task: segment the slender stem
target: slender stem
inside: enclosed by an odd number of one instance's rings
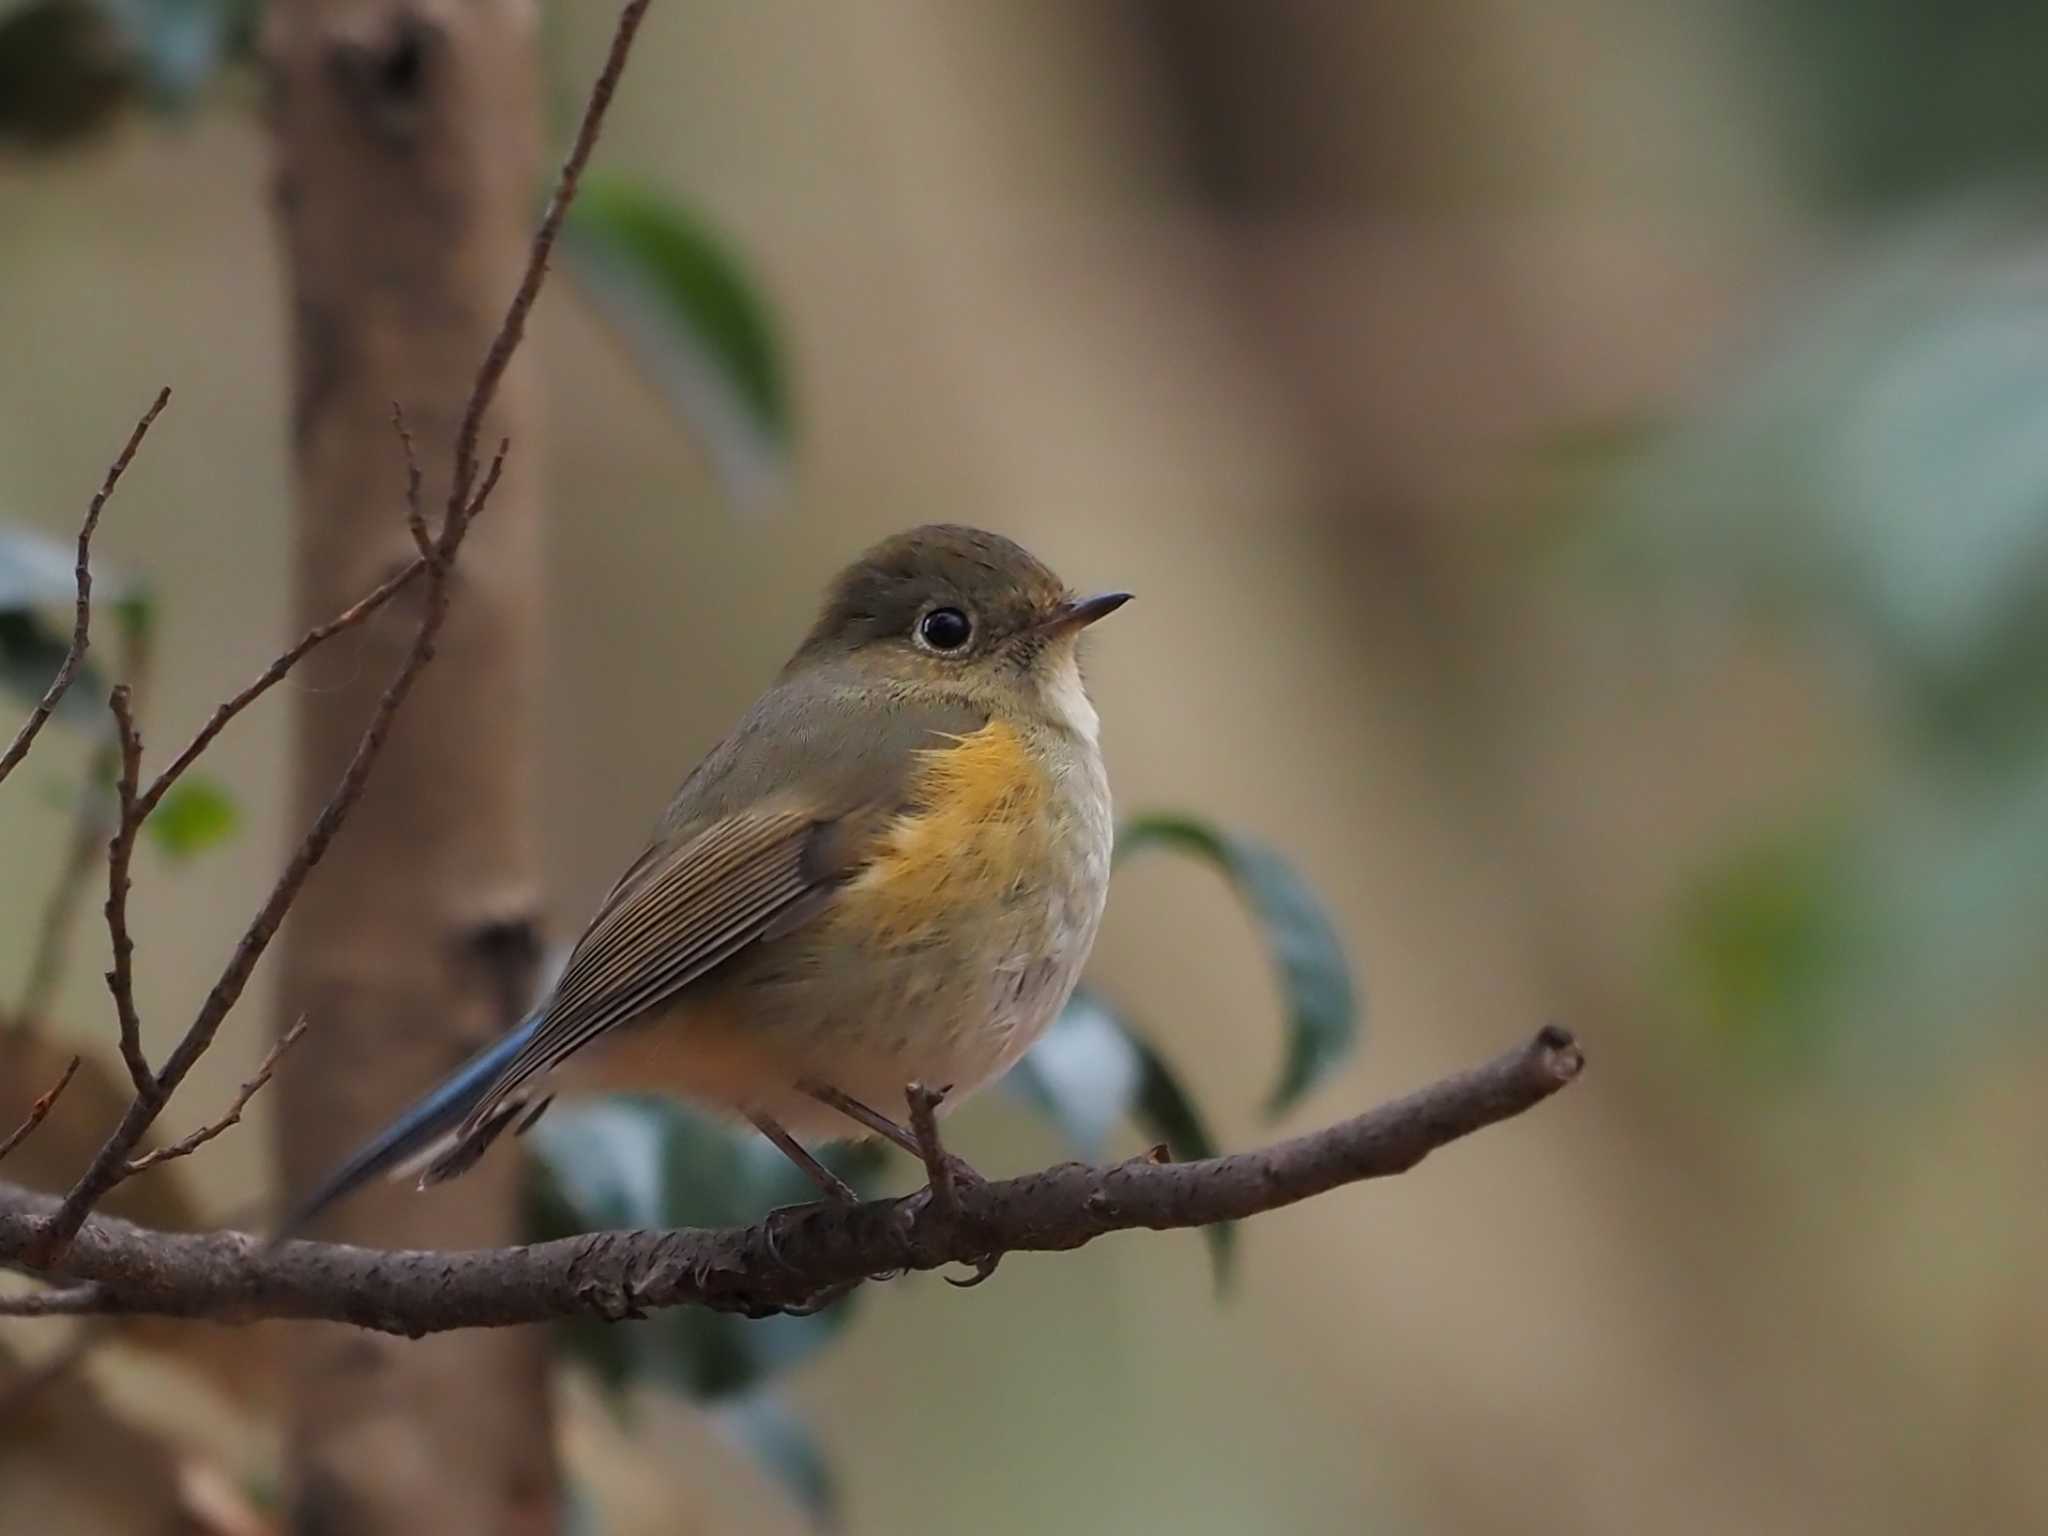
[[[152,424],[170,402],[171,390],[164,386],[136,424],[124,446],[110,466],[83,519],[77,541],[75,572],[76,591],[72,639],[57,673],[8,748],[0,756],[0,782],[26,757],[41,729],[76,678],[89,646],[92,577],[90,567],[91,542],[102,510],[133,459]]]

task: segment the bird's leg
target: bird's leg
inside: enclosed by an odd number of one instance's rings
[[[936,1112],[949,1089],[929,1087],[914,1081],[906,1087],[913,1139],[928,1173],[928,1196],[942,1216],[957,1220],[960,1216],[959,1183],[968,1181],[981,1182],[980,1176],[960,1159],[946,1152],[939,1135]],[[1001,1254],[987,1253],[974,1261],[974,1275],[965,1280],[948,1279],[948,1283],[964,1289],[981,1284],[994,1273]]]
[[[815,1157],[778,1123],[764,1115],[750,1112],[748,1117],[755,1127],[818,1186],[827,1199],[844,1203],[858,1203],[860,1198],[854,1189]]]
[[[921,1148],[911,1131],[860,1101],[824,1083],[806,1079],[797,1084],[803,1093],[840,1112],[913,1156],[921,1156]]]
[[[958,1215],[958,1187],[987,1182],[972,1166],[944,1149],[938,1133],[935,1110],[948,1091],[911,1083],[906,1090],[911,1110],[912,1128],[906,1128],[866,1104],[829,1085],[808,1078],[796,1084],[802,1092],[841,1113],[919,1159],[927,1169],[929,1197],[947,1214]],[[1000,1255],[989,1255],[976,1262],[973,1277],[948,1283],[965,1288],[980,1284],[994,1272]]]
[[[800,1091],[839,1112],[926,1164],[928,1174],[932,1165],[926,1146],[915,1132],[862,1102],[827,1084],[807,1079],[797,1083]],[[987,1182],[970,1164],[940,1148],[939,1154],[954,1184],[979,1184]],[[947,1090],[936,1090],[933,1105],[943,1099]],[[913,1084],[913,1092],[929,1091]],[[938,1146],[934,1126],[932,1144]]]
[[[748,1118],[757,1130],[819,1186],[828,1202],[856,1204],[861,1200],[857,1192],[816,1158],[779,1123],[763,1114],[748,1112]],[[859,1282],[848,1281],[828,1287],[800,1304],[775,1309],[787,1315],[807,1317],[851,1292]],[[788,1267],[781,1253],[777,1219],[802,1207],[779,1207],[768,1212],[765,1222],[766,1243],[771,1256]],[[895,1278],[893,1272],[885,1272],[867,1277],[880,1280]]]

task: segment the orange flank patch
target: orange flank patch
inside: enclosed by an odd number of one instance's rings
[[[1044,770],[1014,728],[997,720],[942,747],[923,750],[909,789],[913,808],[887,825],[879,835],[872,859],[836,904],[840,920],[857,924],[867,941],[910,946],[934,936],[956,912],[1003,901],[1024,869],[1037,866],[1046,834],[1044,815],[1048,786]]]

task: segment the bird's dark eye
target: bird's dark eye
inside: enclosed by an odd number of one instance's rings
[[[918,622],[918,634],[922,641],[934,651],[949,652],[957,650],[967,643],[972,633],[972,626],[968,617],[962,610],[952,607],[940,607],[925,613]]]

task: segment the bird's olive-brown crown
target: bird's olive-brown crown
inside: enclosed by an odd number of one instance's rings
[[[936,524],[914,528],[879,543],[842,571],[829,588],[818,618],[797,654],[798,661],[826,654],[855,652],[877,644],[898,645],[937,659],[963,660],[987,655],[1008,641],[1034,632],[1068,603],[1070,594],[1053,572],[1021,546],[999,535],[960,525]]]

